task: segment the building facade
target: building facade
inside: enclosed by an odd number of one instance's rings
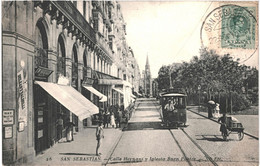
[[[126,30],[119,2],[113,1],[2,1],[2,43],[3,71],[2,75],[3,85],[2,93],[3,113],[3,164],[24,163],[31,160],[34,156],[46,149],[51,147],[57,142],[58,138],[56,123],[58,118],[62,117],[64,125],[69,122],[74,122],[76,131],[80,132],[84,125],[92,125],[93,120],[98,113],[111,105],[122,105],[126,108],[131,102],[131,91],[136,78],[130,74],[126,80],[123,75],[127,75],[126,64],[122,59],[126,59],[130,52],[124,37]]]

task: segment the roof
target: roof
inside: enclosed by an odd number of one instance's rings
[[[168,94],[164,94],[161,96],[166,97],[184,97],[187,95],[176,93],[166,93]]]

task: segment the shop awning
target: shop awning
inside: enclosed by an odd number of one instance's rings
[[[39,85],[53,97],[61,104],[76,115],[77,115],[80,120],[82,120],[91,116],[91,115],[99,113],[99,110],[97,106],[87,99],[76,90],[72,87],[67,85],[61,85],[49,82],[35,81],[35,83]]]
[[[91,92],[99,97],[99,101],[102,102],[106,102],[107,100],[107,96],[104,95],[94,88],[90,86],[82,86]]]
[[[126,86],[130,87],[131,88],[132,87],[131,83],[127,82],[128,81],[123,81],[123,85]]]
[[[135,93],[139,96],[141,96],[143,95],[137,92]]]
[[[124,94],[122,90],[117,88],[111,88],[114,90],[122,94]]]
[[[103,85],[123,85],[123,80],[117,79],[98,79],[98,84]]]
[[[135,99],[137,97],[135,95],[131,94],[131,97]]]

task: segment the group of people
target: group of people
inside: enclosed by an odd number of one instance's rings
[[[106,126],[107,128],[109,123],[114,128],[120,128],[121,126],[123,116],[126,120],[126,124],[127,123],[131,116],[132,112],[134,109],[134,104],[129,107],[126,111],[122,105],[120,108],[117,106],[112,106],[109,108],[109,112],[108,110],[102,111],[99,114],[99,121],[98,125],[96,129],[96,137],[97,143],[96,152],[96,156],[101,155],[101,153],[99,153],[99,149],[102,143],[102,139],[104,139],[104,129]]]
[[[64,129],[66,129],[66,141],[69,142],[74,140],[73,135],[73,129],[74,123],[69,121],[69,119],[67,119],[65,125],[63,120],[62,118],[62,114],[61,116],[60,114],[56,122],[57,132],[57,141],[60,142],[63,137],[63,133],[62,135]]]
[[[116,105],[117,106],[110,106],[108,110],[107,109],[103,110],[101,110],[98,116],[99,116],[98,120],[101,121],[102,121],[104,127],[108,127],[109,125],[109,124],[114,128],[120,128],[122,123],[125,122],[127,123],[131,116],[133,110],[132,108],[124,109],[124,107],[123,105],[120,107]]]
[[[175,101],[170,99],[169,101],[168,99],[168,103],[165,105],[164,109],[168,111],[174,111],[174,107],[176,104],[176,102]]]

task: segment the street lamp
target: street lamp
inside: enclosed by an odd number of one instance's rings
[[[200,93],[201,87],[202,86],[198,85],[199,95],[199,106],[198,113],[200,110]]]
[[[172,80],[171,76],[173,68],[171,65],[169,69],[169,73],[170,85],[170,89],[173,89]]]

